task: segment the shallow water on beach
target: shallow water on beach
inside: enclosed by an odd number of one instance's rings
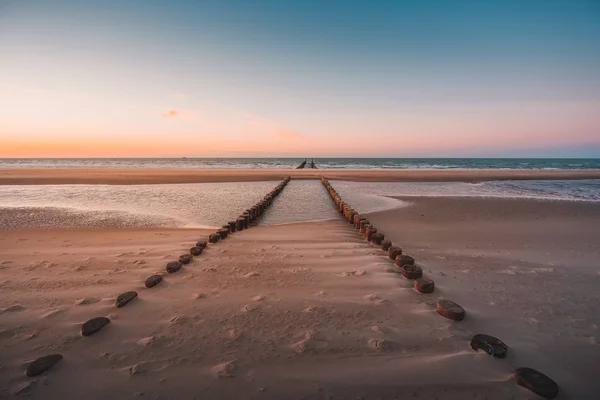
[[[262,198],[277,185],[276,181],[257,182],[137,185],[0,185],[0,229],[37,228],[144,228],[163,227],[182,228],[218,227],[235,218]],[[443,183],[422,183],[396,182],[386,183],[330,181],[348,203],[361,214],[406,206],[410,204],[388,196],[464,196],[594,201],[600,201],[600,180],[583,180],[579,181],[518,181],[488,182],[476,184],[455,182]],[[292,180],[258,223],[268,225],[330,219],[339,217],[332,202],[319,180]]]
[[[182,227],[187,228],[218,227],[232,220],[261,199],[279,183],[275,181],[260,182],[177,184],[159,185],[13,185],[0,185],[0,229],[33,228],[127,228]],[[337,214],[332,202],[319,180],[292,180],[259,223],[269,225],[336,218]],[[393,199],[355,191],[347,199],[363,210],[376,211],[402,206],[403,202]]]

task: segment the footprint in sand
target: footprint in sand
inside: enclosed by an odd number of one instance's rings
[[[237,329],[232,329],[228,330],[228,338],[233,341],[237,340],[242,336],[243,332]]]
[[[339,275],[343,276],[363,276],[367,274],[368,273],[364,270],[355,270],[357,271],[344,272]]]
[[[243,276],[246,278],[253,278],[258,277],[261,275],[257,272],[254,271],[247,273]]]
[[[230,360],[232,361],[225,362],[214,366],[211,370],[214,375],[218,378],[228,378],[235,377],[235,372],[238,367],[238,363],[237,360]]]
[[[18,304],[17,304],[1,309],[0,310],[0,314],[2,314],[12,312],[20,312],[25,310],[27,309]]]
[[[247,312],[251,312],[256,310],[260,307],[258,305],[254,305],[248,304],[246,305],[244,305],[241,309],[241,311],[245,313]]]
[[[196,293],[192,295],[192,300],[204,299],[208,296],[204,293],[200,292],[201,293]]]
[[[263,301],[266,297],[263,295],[258,295],[253,297],[252,296],[252,300],[257,301]]]
[[[394,347],[395,347],[395,343],[391,341],[383,339],[370,339],[368,342],[369,347],[370,347],[375,350],[382,352],[386,352],[393,351]]]
[[[150,337],[145,337],[137,341],[137,344],[141,346],[152,346],[156,344],[159,340],[159,337],[153,336],[148,336]]]
[[[75,301],[75,305],[85,305],[97,303],[101,300],[97,298],[80,298],[82,299],[78,299]]]

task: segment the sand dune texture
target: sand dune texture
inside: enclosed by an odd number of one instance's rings
[[[595,259],[597,206],[564,206],[559,203],[492,201],[493,216],[508,214],[514,209],[532,207],[520,216],[526,226],[536,226],[524,220],[542,215],[562,218],[536,232],[523,228],[526,236],[514,236],[517,243],[553,231],[549,226],[561,227],[561,233],[582,239],[565,244],[575,252],[568,255],[558,242],[541,243],[557,250],[564,255],[549,262],[529,261],[531,250],[510,265],[476,247],[488,237],[476,232],[477,220],[455,227],[456,232],[443,233],[450,220],[462,219],[486,200],[434,199],[438,203],[361,216],[357,228],[341,219],[327,221],[253,228],[229,234],[226,240],[207,244],[201,253],[169,274],[164,268],[199,242],[206,241],[213,231],[164,229],[106,231],[6,230],[0,237],[0,338],[1,342],[0,397],[25,396],[34,399],[84,398],[91,399],[120,398],[289,399],[355,398],[528,399],[536,397],[527,387],[532,377],[529,367],[542,371],[565,389],[557,398],[591,398],[598,343],[594,335],[597,273],[592,269],[577,273],[562,268],[562,264],[587,264],[577,253]],[[507,343],[508,353],[496,358],[472,349],[473,336],[480,333],[496,336]],[[435,282],[433,292],[419,290],[413,278],[420,276]],[[30,378],[25,374],[34,359],[50,355],[32,369],[50,369]],[[425,214],[436,213],[438,223],[431,233]],[[458,240],[451,249],[442,248],[445,234]],[[514,245],[509,240],[489,247],[488,253]],[[509,238],[506,230],[495,220],[493,233]],[[356,215],[346,204],[343,216],[354,223]],[[101,318],[86,328],[95,331],[86,336],[81,328],[92,318]],[[488,211],[479,213],[484,228],[490,224]],[[146,287],[149,276],[163,277],[155,286]],[[135,290],[137,296],[118,296]],[[576,293],[569,290],[570,284],[579,287]],[[439,300],[454,300],[460,307]],[[509,231],[521,225],[507,224]]]

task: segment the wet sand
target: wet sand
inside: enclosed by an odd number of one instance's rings
[[[281,169],[164,169],[110,168],[0,168],[0,184],[9,185],[40,184],[150,184],[173,183],[234,182],[250,181],[281,180],[287,176],[297,179],[316,179],[323,175],[332,180],[338,180],[380,182],[479,182],[495,180],[538,180],[559,179],[563,180],[582,179],[600,179],[600,170],[509,170],[495,169],[477,170],[473,169],[465,170],[456,169],[446,170],[391,170],[329,169],[303,169],[299,170]]]
[[[427,276],[436,281],[436,292],[426,295],[413,291],[411,283],[389,269],[393,266],[382,251],[365,242],[345,221],[339,220],[252,228],[211,246],[203,254],[151,290],[143,286],[144,279],[181,254],[208,232],[188,229],[86,230],[0,230],[0,399],[20,391],[33,399],[131,397],[162,398],[299,399],[347,398],[534,399],[534,394],[516,385],[510,376],[518,366],[535,367],[556,380],[563,390],[558,399],[594,399],[600,388],[594,373],[600,368],[600,315],[595,307],[599,299],[600,205],[575,202],[410,197],[413,206],[368,215],[377,228],[415,257]],[[501,338],[509,345],[508,359],[500,360],[470,350],[469,341],[474,333],[487,333]],[[31,358],[58,352],[66,358],[38,378],[27,378],[22,374]],[[468,316],[460,323],[441,318],[434,310],[438,298],[453,299],[465,308]],[[82,322],[96,316],[110,316],[112,323],[96,335],[84,338],[78,334]],[[114,307],[115,296],[128,290],[137,290],[140,296],[121,309]]]

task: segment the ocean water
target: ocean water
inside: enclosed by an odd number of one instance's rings
[[[532,159],[518,158],[510,159],[488,158],[315,158],[314,160],[318,167],[324,169],[330,168],[387,169],[488,169],[492,168],[507,169],[600,169],[600,159]],[[305,158],[129,158],[91,159],[0,159],[0,168],[103,168],[113,167],[126,168],[296,168]]]
[[[141,228],[161,227],[184,228],[217,227],[233,219],[255,203],[276,186],[277,182],[263,182],[175,184],[155,185],[0,185],[0,229],[29,228]],[[457,182],[439,183],[407,183],[401,182],[385,183],[330,181],[345,200],[361,213],[366,213],[401,207],[410,206],[410,202],[395,199],[390,196],[467,196],[540,199],[567,201],[587,201],[600,202],[600,180],[582,180],[578,181],[513,181],[487,182],[474,184]],[[292,180],[259,222],[264,225],[268,225],[339,218],[332,202],[319,180]]]

